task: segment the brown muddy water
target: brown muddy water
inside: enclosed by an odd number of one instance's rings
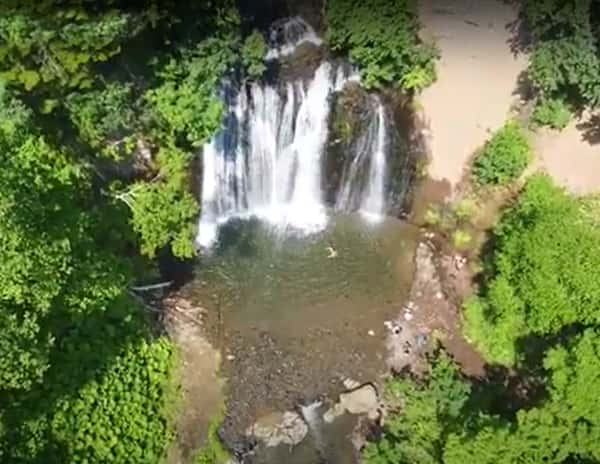
[[[283,234],[258,221],[246,221],[222,226],[219,244],[208,254],[203,256],[196,270],[194,279],[182,292],[189,300],[208,309],[209,338],[223,353],[223,374],[227,381],[226,419],[221,429],[222,438],[239,455],[255,450],[243,461],[259,464],[295,464],[352,463],[355,459],[350,437],[355,418],[342,417],[333,423],[317,427],[318,441],[310,426],[309,436],[298,446],[265,450],[248,440],[244,431],[259,418],[276,411],[296,410],[317,400],[333,401],[343,389],[342,380],[349,378],[361,383],[378,383],[385,371],[384,321],[393,319],[398,313],[409,292],[414,270],[414,255],[418,232],[415,227],[391,217],[378,224],[369,224],[357,215],[342,215],[332,219],[327,229],[320,233],[306,237]]]

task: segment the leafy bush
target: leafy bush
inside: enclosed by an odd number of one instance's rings
[[[229,461],[231,456],[225,448],[218,435],[218,429],[221,418],[220,416],[212,418],[210,422],[208,432],[207,441],[204,446],[196,452],[193,460],[193,464],[225,464]]]
[[[532,122],[537,125],[542,126],[549,126],[555,129],[564,129],[568,124],[572,116],[572,112],[570,107],[567,103],[560,99],[552,98],[543,98],[537,101],[532,116]]]
[[[435,68],[434,63],[437,53],[434,47],[420,42],[418,36],[418,18],[415,1],[407,0],[396,1],[388,0],[378,0],[367,2],[356,0],[332,0],[327,2],[326,10],[327,32],[327,39],[332,49],[349,53],[350,59],[359,66],[364,85],[369,88],[378,88],[388,85],[398,85],[407,90],[420,90],[435,81]]]
[[[529,144],[526,137],[518,123],[514,121],[509,121],[503,127],[493,134],[492,138],[486,143],[482,151],[477,156],[473,164],[472,172],[477,183],[484,185],[492,184],[496,185],[501,184],[505,184],[515,179],[521,175],[527,166],[531,156]]]
[[[229,34],[224,37],[211,37],[203,41],[192,49],[182,49],[180,57],[174,57],[158,72],[161,82],[159,86],[148,91],[146,98],[155,114],[161,132],[179,142],[187,142],[193,147],[201,147],[221,124],[223,105],[217,94],[217,86],[222,75],[232,64],[236,57],[234,48],[236,38]]]
[[[467,221],[474,217],[477,212],[478,206],[476,200],[469,198],[463,198],[455,205],[454,209],[454,213],[459,220],[463,221]]]
[[[491,360],[511,364],[514,360],[514,344],[519,338],[530,334],[543,335],[556,334],[563,326],[576,323],[585,324],[596,324],[600,322],[600,315],[597,310],[600,305],[600,289],[592,269],[600,267],[600,231],[584,215],[578,201],[553,184],[548,177],[539,175],[529,180],[516,205],[505,214],[495,231],[496,245],[493,258],[493,274],[487,279],[479,302],[467,305],[466,318],[466,333]]]
[[[242,47],[241,55],[243,64],[247,74],[252,80],[262,76],[266,69],[265,59],[267,51],[267,46],[263,36],[259,31],[255,30],[245,40]]]
[[[595,105],[600,103],[600,57],[598,51],[597,40],[591,18],[593,5],[591,0],[547,0],[543,1],[527,0],[525,4],[525,16],[528,21],[534,43],[534,47],[529,60],[529,76],[535,88],[544,99],[558,98],[567,100],[575,105],[586,104]],[[559,114],[565,113],[563,108]],[[563,121],[563,116],[557,121]]]
[[[151,342],[141,339],[126,347],[106,370],[97,373],[94,379],[80,388],[74,396],[59,399],[51,416],[50,427],[54,439],[61,443],[69,463],[103,462],[136,463],[157,463],[161,461],[172,438],[172,427],[168,401],[173,399],[173,391],[171,383],[171,367],[173,363],[173,348],[170,341],[164,338]]]
[[[80,3],[67,6],[51,1],[41,2],[31,1],[3,2],[0,8],[0,35],[2,43],[2,50],[0,57],[1,78],[29,92],[43,85],[57,94],[56,90],[77,88],[81,89],[90,87],[96,78],[92,68],[95,63],[103,62],[120,52],[120,47],[126,38],[133,36],[142,29],[146,19],[142,13],[137,17],[132,14],[112,8],[87,8]]]
[[[161,148],[157,156],[157,161],[158,172],[153,181],[147,182],[141,181],[132,185],[129,190],[117,196],[125,201],[132,211],[131,225],[141,238],[141,252],[151,258],[155,257],[157,251],[169,244],[175,256],[187,258],[194,256],[193,240],[195,231],[193,220],[197,217],[199,209],[197,202],[188,189],[189,176],[187,170],[191,156],[184,152],[172,146],[166,146]]]
[[[437,463],[441,462],[445,437],[448,432],[447,426],[459,417],[470,392],[470,385],[461,378],[456,366],[443,351],[433,365],[429,376],[424,384],[419,384],[410,379],[394,378],[386,384],[385,396],[388,407],[396,413],[386,420],[382,439],[367,446],[362,454],[366,464],[416,463]]]
[[[472,235],[467,231],[459,229],[454,232],[452,236],[452,243],[455,248],[460,249],[466,249],[472,241]]]
[[[100,149],[102,153],[113,158],[118,158],[123,151],[124,139],[132,134],[136,126],[137,119],[131,85],[114,83],[109,83],[105,87],[86,92],[71,93],[66,100],[66,105],[69,115],[81,138],[93,148]]]

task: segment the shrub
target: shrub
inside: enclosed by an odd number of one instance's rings
[[[242,61],[248,76],[252,79],[260,78],[266,69],[266,66],[264,61],[267,51],[267,46],[263,36],[260,32],[255,30],[245,40],[242,47],[241,54]]]
[[[435,226],[440,224],[442,219],[442,214],[438,206],[430,206],[426,211],[424,217],[425,223],[431,226]]]
[[[532,334],[540,336],[556,334],[566,325],[577,324],[590,325],[600,323],[600,315],[597,310],[600,305],[600,290],[593,270],[600,268],[600,232],[583,212],[579,201],[554,185],[547,176],[537,175],[530,178],[517,204],[506,213],[495,230],[493,262],[488,265],[492,272],[484,283],[480,302],[467,304],[465,331],[490,360],[509,364],[514,361],[514,344],[519,338]]]
[[[230,458],[230,454],[225,448],[219,437],[217,432],[221,417],[217,416],[211,420],[209,425],[207,441],[204,446],[197,451],[193,460],[193,464],[224,464],[228,462]]]
[[[418,37],[418,20],[416,3],[410,0],[375,0],[367,2],[359,0],[330,0],[326,5],[327,39],[332,49],[349,53],[351,61],[359,66],[364,84],[367,88],[379,88],[386,85],[398,85],[407,90],[420,90],[435,80],[435,70],[434,61],[438,53],[433,46],[421,43]]]
[[[464,230],[459,229],[454,232],[452,236],[452,242],[454,247],[458,249],[465,249],[472,241],[472,237],[470,233]]]
[[[526,137],[522,129],[518,123],[514,121],[509,121],[493,135],[476,158],[473,165],[473,173],[475,180],[478,184],[485,185],[494,184],[492,185],[505,184],[519,177],[525,169],[530,159],[530,148]]]
[[[555,98],[543,98],[537,101],[532,116],[532,122],[537,125],[542,126],[549,126],[555,129],[562,129],[567,126],[572,116],[571,107],[564,100]]]
[[[475,200],[470,198],[464,198],[456,204],[454,209],[454,213],[459,220],[465,221],[469,220],[476,214],[477,210],[477,204]]]

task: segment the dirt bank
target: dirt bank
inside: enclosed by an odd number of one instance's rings
[[[436,42],[442,56],[437,64],[438,79],[433,85],[426,89],[418,99],[425,124],[431,161],[429,171],[432,178],[438,180],[446,179],[453,187],[461,180],[464,167],[477,148],[483,145],[490,133],[504,123],[511,107],[518,98],[516,92],[519,76],[526,67],[527,61],[524,55],[515,56],[511,51],[510,43],[512,38],[511,26],[518,16],[515,7],[504,2],[493,0],[433,0],[420,2],[419,9],[423,39]]]
[[[537,130],[534,139],[534,147],[536,154],[536,160],[535,167],[546,171],[554,178],[557,183],[576,195],[582,195],[600,191],[600,134],[597,128],[600,126],[600,116],[585,113],[580,117],[576,118],[561,132],[545,128]]]

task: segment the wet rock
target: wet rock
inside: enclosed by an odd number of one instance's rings
[[[297,80],[306,80],[312,78],[316,70],[322,61],[325,55],[324,49],[312,43],[301,43],[296,49],[293,54],[282,58],[278,64],[278,77],[283,82],[291,82]]]
[[[268,447],[275,447],[281,444],[292,446],[299,444],[306,436],[308,432],[308,426],[300,416],[294,412],[287,411],[283,413],[274,413],[260,419],[252,426],[248,429],[247,434],[262,442]]]

